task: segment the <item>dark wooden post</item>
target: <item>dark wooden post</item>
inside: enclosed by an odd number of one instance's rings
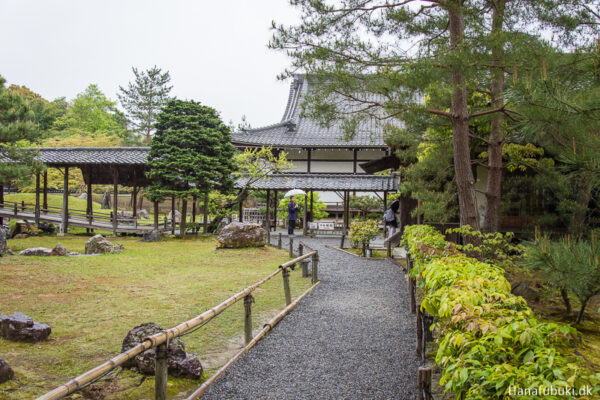
[[[298,246],[298,257],[299,257],[303,255],[303,251],[304,247],[302,243],[300,242]]]
[[[290,273],[288,268],[284,268],[282,272],[284,290],[286,305],[292,304],[291,303],[291,295],[289,281],[289,277]]]
[[[271,244],[270,243],[270,231],[271,233],[270,224],[270,191],[271,190],[267,189],[266,194],[266,202],[265,223],[265,228],[267,232],[267,243]]]
[[[282,249],[282,234],[280,231],[278,234],[278,242],[277,247],[280,249]]]
[[[64,170],[63,200],[62,215],[62,235],[66,234],[68,230],[68,207],[69,185],[69,167],[65,167]]]
[[[36,225],[39,225],[40,215],[40,175],[38,172],[36,175],[36,179],[35,200],[35,221]]]
[[[314,214],[313,203],[314,195],[313,197],[314,192],[315,191],[311,190],[310,195],[310,220],[311,222],[314,221]]]
[[[418,387],[418,400],[434,400],[431,394],[432,372],[431,367],[420,366],[418,369],[417,383]]]
[[[86,173],[87,171],[87,197],[86,204],[87,202],[86,211],[88,218],[89,224],[92,225],[93,221],[93,203],[92,180],[92,174],[91,167],[88,167]],[[90,231],[90,229],[88,229],[88,234]]]
[[[303,235],[306,236],[307,234],[307,229],[308,225],[307,220],[307,216],[308,210],[307,212],[308,204],[308,198],[306,193],[304,196],[303,224]]]
[[[358,151],[355,147],[353,150],[353,174],[356,174],[357,172],[357,159]]]
[[[47,169],[44,173],[43,180],[43,205],[44,213],[47,213],[48,207],[48,176]]]
[[[176,209],[175,204],[175,195],[171,196],[171,216],[172,214],[171,223],[172,225],[171,230],[171,234],[175,234],[175,214]]]
[[[318,266],[319,258],[318,253],[315,253],[312,257],[312,284],[314,284],[318,282]]]
[[[156,347],[155,354],[155,400],[167,400],[167,388],[168,372],[167,353],[168,355],[167,345],[164,343]]]
[[[117,209],[118,203],[118,178],[119,180],[118,174],[118,170],[116,166],[113,169],[113,225],[113,235],[115,236],[117,235],[118,221],[118,207]]]
[[[294,257],[293,250],[293,238],[290,237],[289,240],[289,257],[292,258]]]
[[[424,358],[423,349],[423,341],[425,340],[423,336],[422,324],[423,324],[421,311],[420,308],[420,304],[416,306],[416,324],[417,334],[416,351],[416,355],[422,358],[423,359]]]
[[[415,314],[416,312],[416,297],[415,292],[416,284],[415,279],[411,277],[409,280],[409,285],[410,305],[410,310],[411,314]]]
[[[392,250],[391,241],[388,240],[386,243],[387,253],[387,258],[393,258],[393,254]]]
[[[156,201],[153,202],[154,221],[154,229],[157,230],[158,230],[159,220],[159,203]]]
[[[206,191],[204,199],[203,212],[203,232],[207,234],[208,224],[208,211],[209,193],[207,192]]]
[[[310,149],[307,149],[307,173],[311,173],[311,169],[312,153],[312,149],[308,148]]]
[[[245,344],[248,344],[252,339],[252,304],[254,301],[252,294],[247,294],[244,299],[245,319],[244,318],[245,324]]]
[[[197,204],[197,198],[194,196],[193,195],[192,202],[192,221],[190,222],[194,223],[196,222]]]
[[[277,223],[278,219],[277,215],[278,205],[278,190],[274,190],[274,200],[273,217],[274,221],[273,230],[276,231],[277,227]]]
[[[243,200],[240,200],[239,207],[239,222],[243,222]]]
[[[383,202],[383,208],[384,214],[387,209],[387,200],[388,192],[386,191],[384,191]],[[388,228],[387,226],[384,222],[384,231],[383,229],[384,240],[387,236],[387,234]]]
[[[0,203],[2,208],[6,208],[5,204],[4,203],[4,186],[2,185],[0,185]],[[0,225],[3,225],[4,220],[2,219],[4,218],[0,217]]]

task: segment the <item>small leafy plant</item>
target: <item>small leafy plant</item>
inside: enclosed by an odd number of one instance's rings
[[[349,236],[351,242],[357,245],[362,245],[362,255],[366,257],[366,250],[369,246],[370,242],[380,233],[378,221],[374,220],[353,220],[350,226]]]

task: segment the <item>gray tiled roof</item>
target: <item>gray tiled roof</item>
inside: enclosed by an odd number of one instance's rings
[[[302,100],[310,89],[309,80],[301,75],[297,75],[291,85],[287,106],[281,122],[269,126],[232,133],[233,144],[244,145],[261,145],[279,147],[354,147],[365,148],[370,147],[383,148],[387,147],[383,140],[382,126],[375,120],[368,120],[361,123],[357,129],[356,135],[350,140],[346,141],[342,139],[343,133],[339,123],[335,123],[330,127],[323,127],[316,121],[300,116]]]
[[[142,165],[146,164],[150,148],[148,147],[100,147],[62,147],[60,148],[48,148],[30,149],[38,152],[37,158],[47,165],[53,166],[54,165],[106,164],[129,165]]]
[[[348,174],[274,174],[251,185],[251,188],[260,190],[271,189],[281,190],[298,189],[329,191],[340,191],[344,190],[357,191],[388,191],[393,192],[397,191],[399,182],[397,175],[372,175],[358,174],[354,175]],[[236,187],[242,187],[247,184],[248,178],[242,178],[237,180]]]

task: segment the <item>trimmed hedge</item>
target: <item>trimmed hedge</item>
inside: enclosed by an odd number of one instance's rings
[[[519,396],[520,389],[537,390],[537,398],[556,399],[572,398],[587,399],[597,398],[600,388],[600,374],[594,374],[563,356],[577,336],[577,331],[568,325],[540,322],[534,315],[523,298],[512,295],[510,283],[504,278],[504,269],[468,257],[456,249],[454,245],[446,241],[443,235],[432,227],[425,225],[413,225],[405,229],[403,244],[414,261],[411,276],[415,278],[424,295],[420,306],[436,318],[436,322],[433,326],[439,345],[435,361],[443,369],[440,384],[460,398],[470,399],[535,398],[527,396]],[[576,392],[585,387],[592,388],[592,395],[582,396],[568,394],[574,387]],[[550,388],[566,390],[560,393],[550,393]]]

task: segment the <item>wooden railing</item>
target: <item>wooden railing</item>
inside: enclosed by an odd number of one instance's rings
[[[282,319],[305,296],[318,284],[318,251],[311,251],[282,264],[274,271],[266,277],[232,296],[218,305],[199,315],[174,327],[148,337],[141,343],[125,352],[118,355],[47,393],[38,398],[38,400],[51,400],[60,399],[73,393],[102,377],[111,371],[149,349],[156,348],[155,375],[155,400],[166,400],[168,372],[168,367],[166,362],[167,342],[173,338],[178,337],[204,325],[237,302],[244,299],[244,305],[245,347],[195,391],[187,400],[199,398],[224,372],[231,365],[248,350]],[[282,277],[286,304],[286,308],[268,322],[256,336],[252,339],[252,314],[253,292],[262,285],[281,273]],[[294,301],[292,303],[289,279],[290,273],[289,269],[298,263],[312,257],[313,271],[313,285]]]

